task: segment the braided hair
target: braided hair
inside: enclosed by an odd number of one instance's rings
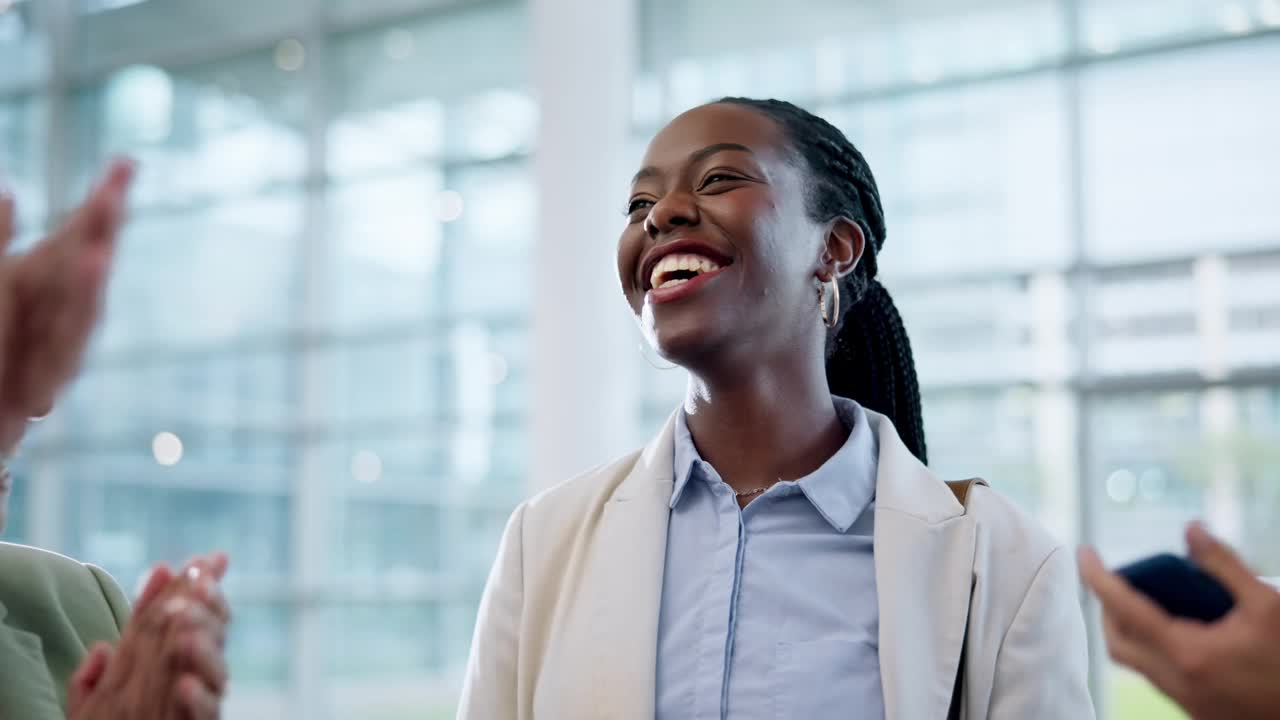
[[[728,97],[718,103],[744,106],[766,115],[783,129],[794,151],[809,169],[808,213],[815,222],[823,223],[842,216],[859,224],[869,244],[855,270],[841,278],[839,323],[829,331],[826,346],[826,373],[831,393],[854,399],[862,405],[889,417],[908,449],[923,462],[928,462],[918,381],[911,347],[902,320],[887,290],[877,280],[877,255],[883,246],[886,233],[884,213],[876,182],[864,157],[837,127],[789,102]]]

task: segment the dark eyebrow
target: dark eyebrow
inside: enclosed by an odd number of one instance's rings
[[[750,154],[755,154],[750,148],[744,145],[735,143],[717,143],[705,147],[690,154],[688,161],[691,165],[698,163],[713,155],[723,152],[744,152]],[[659,170],[653,166],[646,166],[636,173],[632,180],[632,185],[642,180],[659,174]]]

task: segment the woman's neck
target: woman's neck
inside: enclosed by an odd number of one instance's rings
[[[795,480],[816,470],[842,446],[849,434],[838,418],[826,381],[825,368],[819,363],[792,362],[756,363],[745,373],[691,373],[685,404],[689,428],[700,456],[714,467],[725,482],[740,492],[768,486],[779,480]]]

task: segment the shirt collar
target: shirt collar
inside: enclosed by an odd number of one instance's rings
[[[864,409],[853,400],[832,396],[838,417],[850,431],[848,438],[837,452],[812,473],[794,482],[827,522],[839,532],[846,532],[874,500],[878,459],[878,442]],[[688,426],[685,410],[681,409],[677,414],[674,430],[674,484],[669,507],[676,507],[696,469],[704,463],[695,446]]]
[[[687,422],[686,410],[682,407],[677,414],[674,430],[674,438],[673,492],[670,501],[670,507],[674,508],[678,504],[689,481],[693,475],[695,468],[703,462],[694,444]]]

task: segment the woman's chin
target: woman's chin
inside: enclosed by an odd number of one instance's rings
[[[660,357],[666,361],[687,368],[698,365],[700,360],[712,354],[717,344],[713,335],[705,328],[686,328],[678,331],[673,330],[667,331],[660,330],[654,333],[652,345]]]

